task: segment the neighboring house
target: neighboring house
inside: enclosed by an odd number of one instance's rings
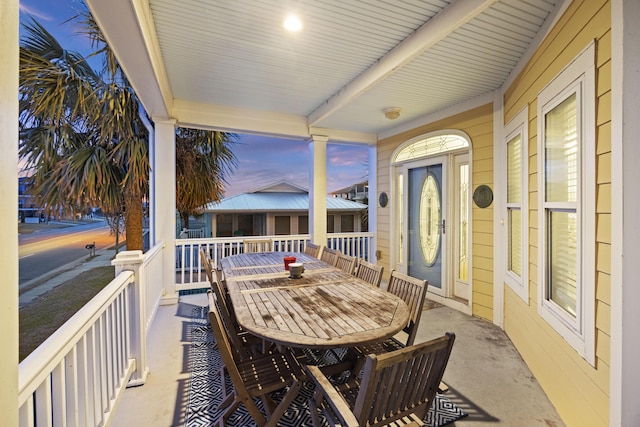
[[[205,207],[203,216],[207,235],[218,237],[276,235],[303,234],[309,233],[309,195],[308,190],[286,181],[279,181],[249,192],[223,199],[219,202],[209,204]],[[361,232],[361,214],[367,205],[339,198],[327,197],[327,232]]]
[[[357,202],[359,203],[368,204],[368,183],[366,180],[365,182],[357,183],[350,186],[339,189],[329,193],[332,197],[336,198],[340,198]]]

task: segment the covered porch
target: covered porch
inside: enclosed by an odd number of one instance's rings
[[[462,277],[451,262],[442,290],[434,296],[445,306],[427,310],[420,333],[423,340],[456,324],[461,337],[445,379],[471,415],[460,423],[505,421],[510,411],[534,410],[516,425],[539,421],[561,424],[551,407],[556,406],[567,425],[637,425],[640,413],[634,400],[640,388],[637,360],[640,288],[634,285],[640,266],[634,259],[640,245],[636,224],[640,205],[637,193],[638,121],[637,49],[640,37],[634,30],[640,14],[636,0],[534,2],[482,0],[384,2],[372,0],[357,3],[298,2],[310,30],[301,36],[283,36],[279,27],[282,2],[176,2],[168,0],[87,1],[152,120],[151,139],[150,249],[147,253],[127,252],[114,261],[117,279],[32,358],[17,367],[17,286],[5,286],[3,320],[8,332],[0,379],[4,386],[0,405],[9,425],[61,424],[116,425],[138,418],[132,406],[161,401],[161,407],[149,406],[145,417],[164,417],[160,423],[180,424],[186,385],[184,328],[190,307],[205,304],[197,296],[181,298],[176,266],[184,269],[175,235],[175,127],[182,126],[293,138],[308,146],[310,161],[309,239],[316,243],[328,242],[325,204],[327,143],[365,144],[369,149],[369,224],[374,246],[366,250],[387,269],[408,269],[405,236],[408,206],[403,195],[415,161],[426,168],[436,164],[449,171],[466,169],[468,193],[449,192],[449,206],[468,204],[470,217],[460,222],[459,207],[451,207],[446,221],[431,225],[439,232],[469,226],[469,240],[448,249],[449,259],[467,259],[470,275]],[[598,77],[593,84],[593,153],[589,153],[591,207],[588,239],[580,241],[594,257],[589,269],[588,322],[569,332],[589,336],[586,358],[557,328],[538,313],[544,294],[543,222],[540,218],[543,167],[538,160],[543,154],[538,97],[585,49],[591,53],[590,72]],[[505,226],[507,173],[505,140],[511,121],[521,118],[530,174],[521,176],[524,187],[521,222],[523,279],[518,293],[508,279]],[[0,27],[9,35],[0,39],[0,46],[10,60],[0,66],[0,137],[9,142],[17,139],[17,0],[2,5]],[[453,152],[399,155],[403,148],[425,136],[445,133],[463,135],[469,143]],[[8,285],[17,284],[17,238],[13,226],[0,229],[3,253],[0,259]],[[17,144],[2,159],[2,191],[17,202]],[[508,401],[532,391],[531,398],[519,408],[501,407],[491,397],[502,393]],[[15,224],[15,206],[0,207],[4,224]],[[472,192],[479,187],[493,191],[494,199],[473,200]],[[464,298],[456,296],[454,278],[469,285]],[[496,360],[505,361],[497,373],[490,370]]]

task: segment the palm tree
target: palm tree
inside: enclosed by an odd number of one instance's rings
[[[205,204],[214,201],[218,201],[223,197],[227,174],[236,166],[236,159],[230,148],[230,144],[236,142],[237,136],[229,133],[206,130],[182,128],[178,128],[176,135],[176,173],[177,207],[184,228],[189,228],[189,219],[191,215],[198,216],[202,214],[202,210]]]
[[[87,12],[79,15],[85,33],[97,49],[92,55],[103,59],[103,69],[98,74],[80,54],[65,50],[43,26],[33,19],[25,25],[26,34],[21,41],[20,56],[20,156],[33,172],[31,185],[33,194],[39,198],[42,207],[53,212],[75,212],[91,207],[100,207],[108,217],[125,217],[127,249],[143,249],[142,229],[143,199],[148,193],[149,172],[148,133],[140,117],[144,113],[135,94],[92,16]],[[228,146],[236,137],[232,134],[211,131],[179,130],[177,135],[178,189],[178,209],[187,215],[197,213],[199,206],[222,197],[225,173],[235,166],[235,159]]]
[[[87,13],[84,18],[94,42],[101,47],[96,54],[104,56],[104,70],[97,74],[80,54],[65,50],[49,32],[34,19],[25,25],[26,34],[22,39],[20,51],[20,125],[21,133],[20,156],[32,172],[32,191],[39,199],[42,206],[49,211],[62,211],[83,210],[88,207],[99,206],[107,214],[125,213],[128,249],[142,249],[142,199],[147,190],[149,169],[147,131],[141,120],[138,101],[109,49],[98,36],[99,32],[92,32],[95,23]]]

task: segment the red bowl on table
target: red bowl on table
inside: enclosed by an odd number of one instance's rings
[[[291,263],[295,263],[296,261],[296,257],[291,256],[287,256],[283,258],[284,262],[284,266],[286,271],[289,271],[289,264]]]

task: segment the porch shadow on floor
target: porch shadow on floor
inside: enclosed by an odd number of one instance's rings
[[[448,331],[456,332],[456,341],[444,380],[450,388],[446,396],[470,415],[449,425],[457,427],[470,427],[494,425],[540,427],[562,427],[564,424],[505,333],[499,328],[486,321],[466,315],[447,307],[429,304],[422,317],[416,341],[420,342],[439,336]],[[151,372],[144,386],[127,389],[114,416],[112,425],[123,426],[136,425],[183,426],[188,391],[189,371],[189,337],[187,331],[193,308],[208,305],[205,293],[181,296],[179,304],[171,306],[160,306],[149,333],[148,364]]]

